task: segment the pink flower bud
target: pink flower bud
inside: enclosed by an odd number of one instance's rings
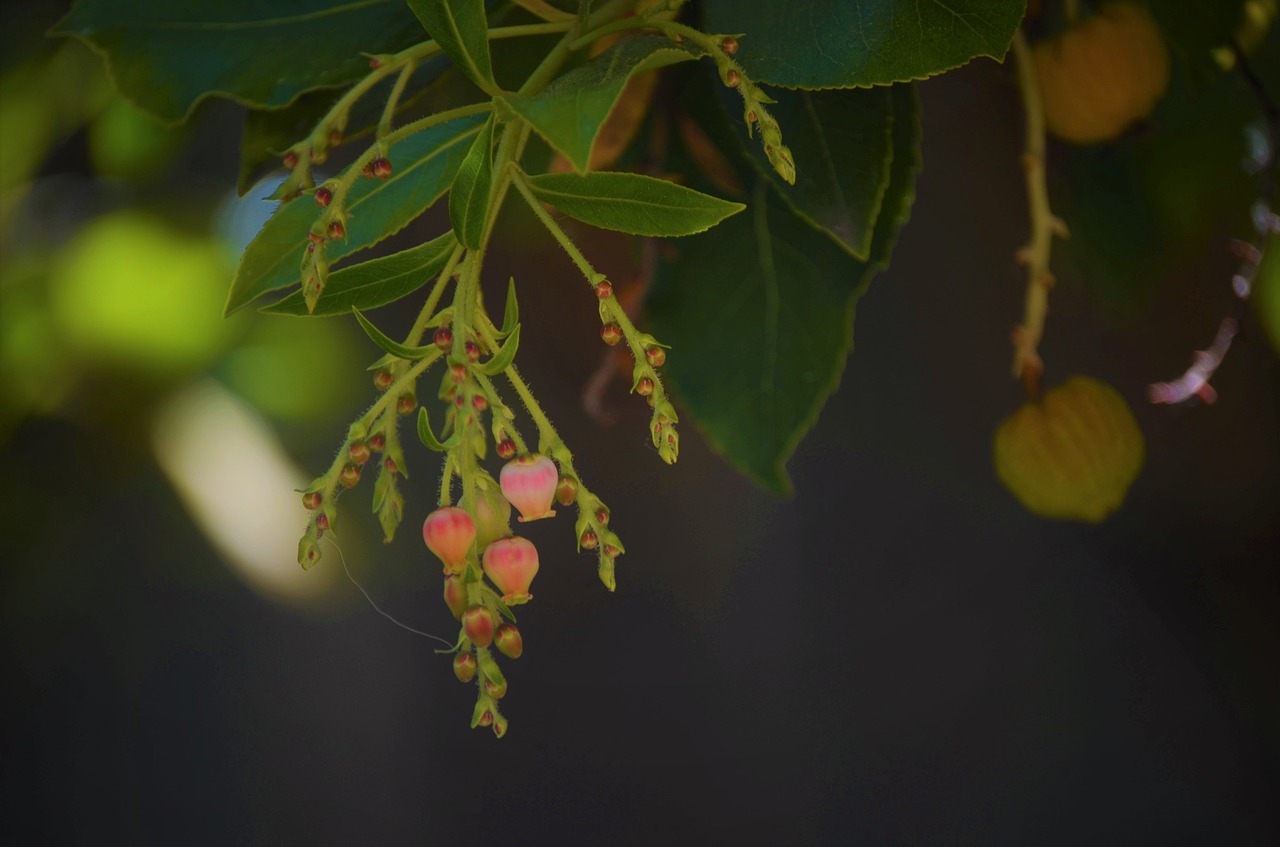
[[[559,481],[559,474],[554,463],[547,457],[536,454],[519,457],[507,463],[500,472],[500,484],[504,495],[521,513],[520,521],[524,522],[552,516],[555,512],[550,509]]]
[[[453,662],[453,668],[455,675],[460,682],[467,683],[474,679],[477,671],[477,663],[474,657],[471,653],[460,653],[455,658]]]
[[[493,616],[489,609],[482,606],[473,606],[465,611],[462,617],[462,622],[465,635],[476,647],[485,648],[492,644],[495,628]]]
[[[503,624],[498,629],[495,636],[495,644],[500,652],[509,658],[516,659],[522,655],[523,649],[522,635],[514,625],[508,624]]]
[[[444,580],[443,597],[446,604],[455,618],[460,620],[467,607],[467,593],[465,585],[459,576],[451,575]]]
[[[535,546],[526,539],[515,536],[496,540],[486,548],[483,555],[483,565],[485,573],[502,594],[503,601],[509,603],[524,603],[531,599],[528,589],[539,568],[539,560]]]
[[[423,523],[423,535],[426,546],[445,564],[444,573],[456,573],[461,572],[476,534],[475,522],[464,510],[454,507],[444,507],[432,512]]]

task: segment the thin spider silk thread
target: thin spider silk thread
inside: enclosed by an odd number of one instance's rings
[[[419,630],[400,621],[379,606],[365,589],[355,578],[348,567],[341,548],[333,538],[329,536],[328,541],[338,553],[343,569],[348,579],[362,594],[374,610],[397,626],[412,633],[440,642],[452,651],[455,644],[433,634]]]

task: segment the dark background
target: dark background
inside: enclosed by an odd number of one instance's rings
[[[573,556],[562,519],[529,528],[543,555],[535,602],[520,613],[526,656],[507,663],[509,736],[467,729],[474,692],[456,683],[433,643],[390,625],[343,579],[317,602],[281,604],[241,583],[210,548],[137,435],[158,391],[85,382],[53,412],[22,414],[0,448],[0,692],[0,841],[10,844],[770,844],[1274,844],[1280,832],[1280,361],[1253,325],[1219,372],[1217,406],[1172,409],[1144,404],[1145,383],[1176,376],[1231,306],[1228,226],[1211,223],[1200,234],[1207,247],[1162,280],[1139,315],[1106,306],[1065,247],[1043,350],[1050,384],[1082,372],[1110,381],[1130,400],[1147,439],[1147,462],[1123,509],[1100,527],[1048,522],[1026,514],[996,480],[989,459],[993,429],[1022,399],[1007,370],[1023,280],[1012,255],[1026,231],[1017,96],[1005,67],[982,62],[923,84],[925,165],[916,206],[888,271],[859,304],[855,346],[840,388],[790,465],[797,496],[779,501],[738,476],[685,425],[680,464],[667,469],[646,446],[644,409],[615,384],[616,426],[596,426],[582,412],[579,393],[600,357],[592,305],[567,261],[520,216],[508,217],[509,254],[495,256],[487,282],[538,271],[522,293],[524,369],[627,543],[614,596],[597,583],[592,558]],[[344,546],[371,594],[398,618],[448,638],[454,625],[440,599],[437,573],[414,528],[432,500],[433,475],[418,461],[405,528],[391,546],[378,545],[363,486],[343,501],[355,527]],[[138,196],[224,191],[234,184],[238,110],[212,106],[173,167]],[[352,381],[343,414],[281,429],[301,466],[317,473],[373,389]],[[44,175],[87,173],[81,134],[52,148]],[[616,241],[590,247],[613,276],[630,261]],[[340,568],[332,549],[320,568]]]

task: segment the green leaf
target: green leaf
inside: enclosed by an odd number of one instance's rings
[[[401,0],[293,0],[286,4],[244,0],[168,0],[80,0],[54,30],[55,34],[79,37],[105,56],[112,78],[121,93],[143,109],[170,123],[183,120],[201,99],[214,94],[254,106],[283,107],[308,89],[342,86],[369,73],[367,61],[360,53],[395,53],[421,40],[421,28]]]
[[[458,169],[449,195],[449,211],[453,229],[460,243],[469,248],[476,249],[480,247],[482,234],[487,216],[490,190],[492,182],[492,146],[495,120],[491,116],[475,139]]]
[[[516,293],[514,278],[510,276],[507,295],[504,307],[504,318],[502,328],[498,333],[499,337],[507,337],[515,330],[519,322],[519,308]]]
[[[465,153],[465,144],[478,130],[485,117],[477,115],[453,120],[414,134],[394,144],[388,152],[394,171],[388,180],[359,179],[347,196],[346,210],[352,214],[345,239],[326,244],[326,257],[332,261],[374,244],[397,232],[439,198],[448,188]],[[265,293],[300,282],[299,270],[306,248],[310,226],[322,212],[313,202],[300,198],[281,205],[246,249],[234,278],[224,312],[229,315]]]
[[[409,347],[396,342],[384,334],[363,315],[358,309],[353,308],[352,312],[360,325],[369,337],[382,349],[388,353],[399,358],[409,360],[418,360],[438,350],[433,344],[420,347]]]
[[[572,217],[596,227],[645,236],[684,236],[704,231],[746,208],[743,204],[723,200],[668,181],[633,173],[596,172],[583,175],[569,173],[540,175],[528,178],[528,184],[537,197]]]
[[[579,173],[586,171],[595,139],[629,78],[636,73],[694,59],[696,55],[662,38],[646,36],[624,39],[595,59],[562,75],[537,95],[498,99],[527,120],[553,147],[565,155]]]
[[[858,261],[826,235],[798,217],[761,176],[757,182],[748,211],[707,232],[676,243],[679,258],[661,267],[647,305],[655,334],[672,345],[673,351],[664,369],[674,389],[711,445],[742,471],[778,494],[791,490],[784,465],[838,383],[852,342],[852,321],[855,304],[875,273],[885,267],[898,231],[909,214],[919,162],[917,105],[910,85],[893,88],[894,112],[894,157],[890,183],[880,209],[867,261]],[[716,326],[733,327],[731,332],[707,331],[712,315]]]
[[[1026,0],[809,0],[803,3],[704,0],[705,29],[722,33],[743,33],[740,51],[735,57],[753,81],[791,88],[833,88],[864,87],[925,78],[962,65],[981,55],[1001,61],[1025,12]]]
[[[408,0],[408,6],[431,37],[456,64],[459,69],[484,90],[492,92],[494,87],[487,32],[488,28],[484,0]]]
[[[420,439],[427,448],[437,452],[444,452],[451,449],[461,443],[461,432],[456,432],[443,442],[438,441],[431,428],[426,407],[419,407],[419,413],[417,423],[417,431]]]
[[[308,313],[302,291],[296,291],[276,302],[261,309],[263,313],[302,316],[323,316],[346,315],[354,308],[367,310],[390,303],[415,291],[442,271],[458,244],[451,231],[413,248],[341,269],[331,274],[313,312]]]
[[[503,372],[513,362],[519,343],[519,325],[517,324],[511,332],[503,345],[490,359],[479,366],[479,371],[487,376],[495,376]]]
[[[891,90],[885,87],[861,90],[795,91],[781,90],[776,92],[777,103],[768,108],[779,123],[797,165],[795,184],[789,184],[778,175],[757,141],[746,138],[746,127],[741,118],[741,99],[720,85],[723,104],[733,103],[727,110],[736,127],[741,146],[761,174],[768,177],[798,215],[825,232],[856,258],[866,259],[870,249],[874,226],[889,179],[894,152],[892,146],[893,106]]]

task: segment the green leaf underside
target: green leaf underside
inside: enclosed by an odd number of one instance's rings
[[[519,344],[520,327],[517,323],[503,345],[490,359],[479,366],[479,371],[488,376],[495,376],[501,373],[513,363]]]
[[[703,0],[705,26],[709,32],[744,33],[736,59],[754,81],[786,87],[807,89],[865,87],[925,78],[959,66],[980,55],[1002,60],[1025,12],[1026,0],[812,0],[806,3],[748,2],[741,0]]]
[[[645,36],[624,39],[595,59],[563,75],[536,96],[498,98],[531,124],[535,130],[570,161],[579,173],[586,172],[592,147],[602,125],[612,109],[628,79],[637,73],[695,59],[696,55],[661,38]]]
[[[483,88],[492,89],[493,77],[488,40],[484,0],[408,0],[408,6],[430,36],[468,77]]]
[[[360,325],[372,341],[386,352],[396,357],[408,360],[420,360],[437,348],[433,344],[420,347],[409,347],[399,343],[384,334],[357,309],[352,308],[352,312]]]
[[[892,160],[893,103],[890,88],[884,87],[855,90],[799,91],[779,90],[771,92],[778,102],[768,108],[778,121],[797,164],[795,185],[786,183],[772,167],[757,140],[748,138],[742,118],[741,101],[734,93],[718,85],[737,131],[736,135],[756,169],[773,183],[798,215],[827,233],[856,258],[867,259],[870,250],[874,227],[889,180]]]
[[[317,317],[349,314],[353,308],[367,310],[388,304],[415,291],[442,271],[457,244],[452,232],[448,232],[430,241],[397,253],[347,267],[331,273],[313,312],[309,313],[301,290],[295,291],[275,303],[262,308],[261,312],[273,314]]]
[[[677,243],[678,259],[661,267],[647,306],[656,333],[674,349],[665,370],[685,407],[713,447],[746,474],[778,494],[791,491],[785,463],[838,384],[851,345],[854,305],[876,272],[885,267],[897,233],[909,215],[919,164],[918,106],[911,86],[894,86],[894,154],[890,182],[876,222],[867,262],[856,260],[829,237],[798,217],[776,192],[757,182],[748,210],[704,234]],[[736,327],[732,334],[708,331],[707,315],[714,315],[717,324]]]
[[[420,25],[401,0],[291,0],[286,4],[269,4],[254,0],[173,0],[161,4],[152,0],[80,0],[53,32],[78,37],[105,55],[117,88],[139,107],[170,123],[182,120],[205,95],[222,95],[253,106],[284,107],[308,89],[342,86],[368,73],[367,59],[359,54],[397,52],[423,39]]]
[[[453,229],[459,242],[471,249],[479,248],[488,210],[489,195],[492,182],[492,145],[495,122],[492,115],[475,139],[459,167],[450,191],[448,206]]]
[[[475,115],[453,120],[410,136],[394,144],[387,153],[394,170],[387,180],[359,179],[348,194],[346,208],[353,216],[347,221],[347,238],[326,243],[327,259],[333,261],[388,238],[418,216],[447,190],[467,149],[467,143],[487,116]],[[323,211],[305,196],[281,205],[246,249],[234,278],[225,311],[229,315],[265,293],[298,283],[310,226]]]
[[[723,200],[668,181],[633,173],[609,172],[595,172],[582,175],[568,173],[538,175],[527,179],[535,196],[573,218],[596,227],[644,236],[686,236],[704,231],[746,208],[743,204]]]

